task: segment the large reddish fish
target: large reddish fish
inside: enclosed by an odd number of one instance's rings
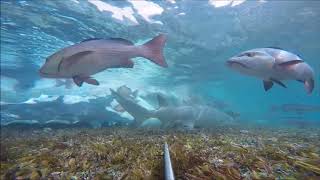
[[[85,82],[94,85],[99,85],[99,82],[90,76],[110,68],[132,68],[134,64],[131,58],[138,57],[143,57],[148,59],[162,67],[167,67],[167,64],[162,53],[166,40],[166,38],[162,33],[148,42],[140,46],[136,46],[131,42],[127,40],[119,38],[101,39],[89,39],[62,49],[47,58],[45,63],[39,71],[42,77],[51,78],[63,78],[65,79],[72,78],[75,83],[80,87]]]

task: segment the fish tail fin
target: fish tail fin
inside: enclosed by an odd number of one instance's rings
[[[151,40],[146,43],[142,45],[143,49],[143,54],[142,56],[150,60],[160,66],[164,67],[168,67],[168,66],[163,55],[163,49],[166,41],[166,37],[164,34],[160,34]]]
[[[311,94],[314,88],[314,79],[312,78],[309,79],[304,81],[304,86],[308,94]]]

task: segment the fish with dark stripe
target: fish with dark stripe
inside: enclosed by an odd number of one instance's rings
[[[127,40],[119,38],[114,38],[104,39],[94,38],[85,40],[77,44],[72,45],[62,49],[47,58],[45,63],[39,71],[40,75],[47,78],[60,78],[67,79],[72,78],[76,85],[82,86],[83,82],[94,85],[99,85],[99,82],[90,76],[110,68],[133,68],[134,63],[130,58],[143,57],[148,59],[160,66],[168,67],[163,55],[163,50],[166,40],[165,35],[161,34],[141,46],[136,46],[131,42]]]

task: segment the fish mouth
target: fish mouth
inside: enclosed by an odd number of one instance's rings
[[[42,67],[40,70],[39,68],[39,75],[42,77],[47,76],[45,75],[49,75],[48,74],[42,71]]]
[[[231,59],[227,61],[226,64],[228,67],[231,67],[235,65],[238,65],[244,68],[249,69],[249,67],[243,63],[240,62],[232,59]]]
[[[39,71],[39,75],[42,77],[49,78],[51,78],[55,75],[53,74],[48,73],[44,72],[43,73],[42,67]]]

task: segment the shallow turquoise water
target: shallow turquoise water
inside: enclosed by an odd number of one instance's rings
[[[319,127],[320,119],[319,57],[320,1],[226,1],[220,5],[215,1],[101,1],[97,0],[43,1],[1,1],[1,122],[5,123],[15,120],[37,120],[43,122],[58,118],[70,121],[89,119],[97,124],[107,121],[126,122],[126,118],[104,108],[110,106],[111,99],[109,89],[125,85],[133,89],[138,89],[142,95],[158,92],[174,96],[181,100],[195,95],[203,103],[213,106],[224,112],[233,112],[241,115],[236,117],[238,124],[253,124],[273,126]],[[99,37],[121,37],[132,41],[136,44],[142,44],[160,33],[166,34],[168,39],[164,51],[169,68],[161,68],[143,58],[135,58],[135,67],[131,69],[119,69],[107,70],[95,75],[101,85],[97,87],[85,85],[81,88],[74,86],[70,89],[55,86],[55,80],[41,78],[38,74],[38,70],[48,56],[62,48],[88,38]],[[238,74],[225,66],[225,60],[242,51],[258,47],[268,47],[276,46],[298,54],[315,70],[315,89],[311,95],[307,95],[302,84],[295,81],[287,81],[287,89],[275,85],[270,91],[264,92],[261,81],[255,78]],[[8,107],[7,103],[17,103],[14,108]],[[62,101],[56,101],[59,95]]]

